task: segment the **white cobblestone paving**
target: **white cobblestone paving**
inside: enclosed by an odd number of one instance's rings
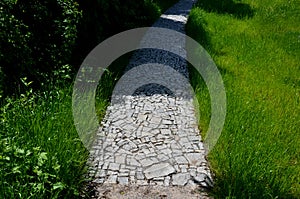
[[[108,107],[105,117],[97,135],[97,139],[94,144],[89,161],[91,167],[89,173],[94,183],[106,185],[112,184],[142,186],[147,185],[155,185],[168,187],[175,186],[198,186],[207,188],[212,186],[212,178],[205,155],[205,149],[199,133],[193,98],[191,93],[186,97],[176,96],[167,89],[162,86],[154,84],[149,84],[137,90],[134,95],[122,96],[122,103],[114,103]],[[167,64],[187,78],[188,76],[186,61],[181,59],[170,53],[165,53],[158,50],[148,49],[137,51],[133,57],[126,71],[136,66],[147,63],[153,63],[159,56],[159,63]],[[181,0],[164,14],[153,26],[164,27],[179,31],[184,33],[184,26],[187,20],[186,18],[193,4],[193,0]],[[172,84],[183,84],[180,80],[173,79]],[[160,78],[165,78],[162,74]],[[183,42],[182,46],[186,46]]]

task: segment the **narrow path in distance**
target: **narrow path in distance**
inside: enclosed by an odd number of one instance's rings
[[[130,94],[122,96],[122,102],[112,103],[108,108],[90,155],[89,163],[90,167],[89,176],[93,181],[97,193],[95,197],[100,198],[209,198],[204,190],[212,187],[212,178],[205,155],[205,149],[198,129],[196,111],[192,93],[189,88],[187,63],[185,59],[169,52],[155,49],[142,49],[135,52],[126,70],[127,74],[133,80],[147,78],[165,81],[167,79],[171,86],[184,90],[185,95],[179,96],[163,84],[151,83],[143,85]],[[187,17],[193,5],[194,0],[181,0],[165,12],[153,26],[166,28],[184,33]],[[183,51],[185,47],[185,41],[179,41]],[[178,75],[173,76],[175,70]],[[160,39],[158,34],[155,39]],[[153,73],[157,76],[152,77]]]

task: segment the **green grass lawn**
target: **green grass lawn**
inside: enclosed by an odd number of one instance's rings
[[[215,187],[212,193],[218,198],[299,198],[300,194],[300,67],[300,3],[295,0],[288,1],[276,0],[253,0],[230,1],[213,0],[209,1],[199,0],[196,7],[191,12],[187,26],[187,33],[203,45],[212,57],[221,72],[224,81],[227,97],[227,115],[223,132],[216,146],[209,155],[209,160],[215,175]],[[208,92],[201,78],[191,68],[191,80],[196,91],[201,111],[200,128],[205,132],[208,127],[210,116],[210,102]]]

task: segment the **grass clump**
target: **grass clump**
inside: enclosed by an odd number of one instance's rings
[[[213,191],[216,198],[297,198],[300,194],[300,155],[300,133],[299,129],[300,123],[300,70],[299,66],[300,56],[300,28],[299,13],[300,5],[294,0],[286,2],[280,1],[255,1],[245,0],[237,2],[231,1],[219,8],[221,1],[214,0],[209,2],[200,0],[195,8],[191,12],[187,26],[187,32],[204,46],[214,60],[222,75],[227,95],[227,116],[224,128],[217,145],[209,155],[209,159],[216,177],[216,185]],[[196,92],[200,106],[201,118],[200,125],[204,132],[208,127],[210,116],[210,102],[208,92],[201,77],[191,70],[191,80]],[[242,15],[237,8],[243,6],[248,11]],[[217,6],[211,2],[219,3]]]
[[[59,198],[63,197],[70,198],[75,198],[79,197],[79,191],[83,181],[83,175],[85,172],[85,163],[88,154],[78,137],[76,130],[73,123],[71,104],[71,89],[61,89],[49,88],[49,91],[41,92],[39,94],[29,91],[16,99],[7,99],[6,103],[2,106],[0,115],[1,123],[0,146],[1,144],[0,157],[0,198]]]

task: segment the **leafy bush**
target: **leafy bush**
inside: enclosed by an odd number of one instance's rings
[[[0,67],[4,74],[3,80],[5,84],[4,91],[5,94],[10,94],[16,91],[22,90],[22,84],[19,78],[26,77],[34,81],[34,86],[38,87],[40,82],[45,81],[44,74],[60,67],[69,61],[77,33],[77,25],[80,19],[81,13],[78,9],[78,4],[72,0],[52,0],[48,1],[35,0],[21,1],[9,0],[0,2],[0,37],[2,38],[0,42]]]
[[[1,68],[0,92],[5,96],[19,92],[25,89],[20,79],[26,77],[33,81],[33,88],[39,88],[51,75],[53,70],[61,69],[59,68],[66,64],[71,64],[78,67],[81,63],[83,59],[89,51],[107,37],[127,29],[150,25],[163,11],[178,0],[113,0],[109,1],[103,0],[78,0],[78,4],[75,0],[31,0],[25,1],[7,0],[0,2],[0,37],[2,38],[0,42],[0,70]]]

